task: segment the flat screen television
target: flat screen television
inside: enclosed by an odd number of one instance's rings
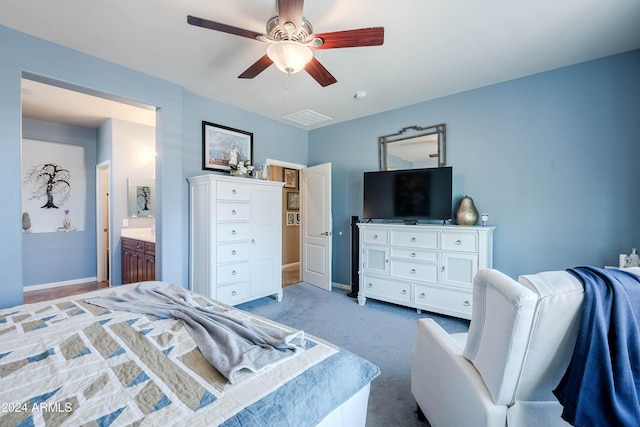
[[[425,220],[446,220],[452,218],[452,167],[441,167],[435,168],[368,172],[364,172],[364,185],[363,218],[367,220],[406,220],[410,221]]]

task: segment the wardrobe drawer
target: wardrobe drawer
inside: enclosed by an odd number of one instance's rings
[[[241,241],[249,239],[249,223],[218,223],[216,226],[216,238],[217,242],[222,242]]]
[[[438,232],[431,232],[416,230],[394,230],[396,229],[390,231],[390,244],[396,246],[401,246],[416,247],[426,249],[438,249]]]
[[[393,300],[399,302],[411,303],[411,285],[406,282],[401,282],[370,276],[364,276],[363,279],[364,292],[366,297],[379,297],[385,300]]]
[[[218,181],[216,184],[216,198],[219,200],[242,200],[246,201],[250,200],[250,196],[251,192],[249,183],[243,182],[238,178],[237,182],[233,181]]]
[[[218,201],[216,205],[216,217],[218,221],[245,221],[250,220],[250,204],[243,202],[238,203],[230,202],[224,202]]]
[[[249,296],[249,284],[246,280],[242,282],[221,286],[216,287],[216,299],[221,302],[226,304],[233,305]]]
[[[398,248],[392,247],[391,250],[391,257],[396,258],[408,260],[429,262],[434,263],[439,263],[439,251],[430,251],[411,249]]]
[[[217,244],[216,249],[216,263],[222,263],[244,261],[249,259],[249,242],[237,242],[239,243]]]
[[[442,250],[454,251],[475,252],[479,251],[478,250],[477,235],[468,233],[442,233]]]
[[[417,307],[442,313],[459,316],[467,319],[471,319],[472,305],[472,292],[457,291],[428,286],[415,285],[415,303]]]
[[[438,265],[429,263],[418,263],[394,260],[391,260],[390,275],[396,277],[416,281],[438,283]]]
[[[244,281],[248,280],[249,276],[249,262],[238,262],[240,263],[222,264],[216,266],[216,276],[217,278],[216,283],[220,284],[227,283],[235,282]]]

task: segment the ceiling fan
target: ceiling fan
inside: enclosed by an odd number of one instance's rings
[[[314,34],[311,24],[302,14],[304,0],[277,0],[278,15],[270,19],[266,25],[266,35],[193,16],[187,16],[187,22],[192,25],[256,40],[268,43],[267,53],[237,77],[251,80],[274,63],[282,71],[288,74],[297,73],[303,69],[322,86],[325,87],[337,82],[335,78],[313,55],[312,49],[327,49],[383,45],[384,39],[384,27],[376,27]]]

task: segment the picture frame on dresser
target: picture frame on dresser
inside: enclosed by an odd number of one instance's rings
[[[252,164],[253,154],[253,133],[205,121],[202,121],[202,169],[214,171],[230,171],[229,160],[233,151],[237,151],[237,160]]]

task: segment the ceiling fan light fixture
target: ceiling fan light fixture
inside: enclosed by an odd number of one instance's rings
[[[304,45],[293,41],[286,40],[270,44],[267,50],[267,55],[274,63],[278,69],[285,73],[292,74],[299,72],[310,62],[313,57],[311,49]]]

